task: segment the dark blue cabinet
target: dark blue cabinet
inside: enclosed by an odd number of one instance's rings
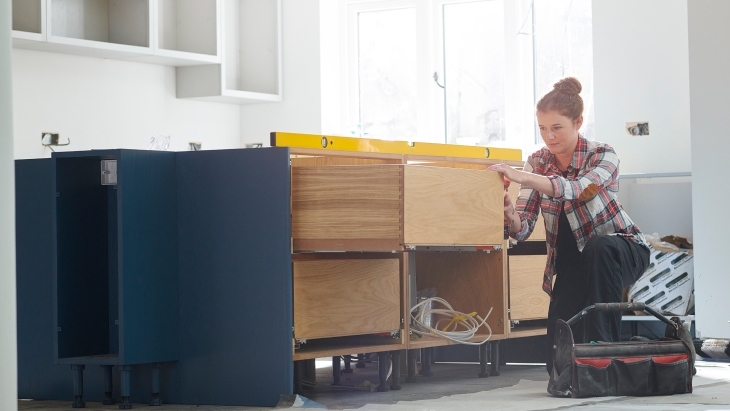
[[[18,308],[18,398],[73,400],[72,375],[85,383],[84,399],[102,401],[108,388],[104,379],[113,367],[122,371],[122,379],[114,378],[113,397],[131,395],[130,402],[148,402],[156,371],[160,378],[162,403],[263,406],[275,406],[281,395],[293,393],[291,228],[290,203],[290,156],[287,147],[187,152],[113,150],[55,153],[51,159],[16,160],[16,217]],[[101,185],[102,160],[117,160],[117,185]]]
[[[87,364],[128,365],[172,361],[179,358],[177,235],[177,187],[175,153],[123,150],[98,151],[54,154],[56,182],[56,334],[57,362],[65,364]],[[117,185],[102,185],[101,160],[116,160],[118,173]]]

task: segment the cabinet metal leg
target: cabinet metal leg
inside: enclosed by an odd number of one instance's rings
[[[341,385],[341,369],[340,356],[333,356],[332,361],[333,385]]]
[[[121,389],[121,401],[119,405],[119,409],[131,409],[132,405],[130,401],[131,391],[131,372],[132,366],[128,365],[121,365],[121,377],[120,381]]]
[[[364,360],[365,362],[365,355],[363,354],[359,354],[358,353],[357,358],[356,368],[365,368],[366,366]]]
[[[294,361],[293,367],[294,369],[294,377],[293,390],[294,394],[302,394],[302,390],[303,368],[303,361]]]
[[[399,390],[402,388],[400,384],[400,351],[391,351],[390,355],[391,357],[392,370],[391,375],[391,381],[390,390]]]
[[[102,365],[104,376],[104,394],[105,396],[101,403],[104,405],[112,405],[116,402],[113,397],[113,383],[112,370],[113,366],[109,365]]]
[[[421,349],[421,368],[420,375],[426,377],[430,377],[434,375],[431,369],[432,359],[432,348],[430,347]]]
[[[417,381],[416,376],[416,366],[417,368],[416,359],[416,349],[408,349],[406,355],[407,377],[405,381],[409,383],[415,382]]]
[[[500,341],[491,341],[490,344],[490,349],[491,353],[490,358],[490,363],[491,369],[490,374],[494,376],[500,376]]]
[[[72,404],[72,408],[85,408],[85,403],[83,400],[83,372],[86,366],[82,365],[72,365],[73,381],[74,397],[74,401]]]
[[[479,346],[479,350],[480,370],[479,375],[478,373],[479,378],[485,378],[490,376],[490,374],[487,367],[488,363],[489,355],[488,356],[489,350],[489,343],[485,342]]]
[[[161,406],[162,404],[160,397],[160,383],[161,363],[154,363],[152,369],[152,388],[151,399],[149,403],[150,406]]]
[[[344,362],[345,366],[343,370],[342,369],[342,373],[347,374],[352,373],[353,371],[351,367],[352,356],[350,355],[345,355],[344,358]]]
[[[388,352],[379,352],[378,355],[378,364],[379,380],[379,384],[377,387],[377,391],[382,392],[386,392],[390,390],[387,384],[388,371],[390,367],[390,361],[389,357]]]

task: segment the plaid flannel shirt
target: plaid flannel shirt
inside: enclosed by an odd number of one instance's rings
[[[522,224],[522,231],[510,234],[519,241],[527,240],[533,230],[540,210],[544,218],[547,242],[547,261],[543,281],[543,290],[550,295],[552,290],[552,281],[556,271],[555,264],[558,250],[556,248],[559,215],[563,207],[580,251],[582,251],[587,241],[593,237],[600,235],[621,235],[631,240],[644,245],[648,244],[640,230],[631,220],[616,198],[618,191],[619,160],[613,148],[607,144],[589,141],[580,136],[571,162],[567,170],[567,177],[563,177],[557,166],[554,155],[545,147],[529,156],[522,170],[549,177],[553,186],[555,195],[551,197],[524,185],[520,187],[516,208]]]

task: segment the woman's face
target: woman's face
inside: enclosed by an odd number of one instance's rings
[[[564,156],[572,155],[577,143],[579,134],[578,131],[582,124],[583,119],[581,115],[574,121],[554,110],[544,112],[537,110],[537,118],[541,136],[549,150],[555,155]]]

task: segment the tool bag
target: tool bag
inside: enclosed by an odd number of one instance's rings
[[[694,347],[689,331],[684,328],[676,316],[669,320],[643,303],[603,303],[589,306],[567,321],[557,319],[553,349],[553,367],[548,385],[548,392],[554,396],[569,397],[666,395],[692,392],[692,377],[694,373]],[[658,340],[649,340],[642,337],[633,337],[631,341],[606,343],[598,342],[575,344],[570,326],[574,324],[591,311],[602,312],[629,311],[644,311],[656,317],[667,324],[665,338]]]

